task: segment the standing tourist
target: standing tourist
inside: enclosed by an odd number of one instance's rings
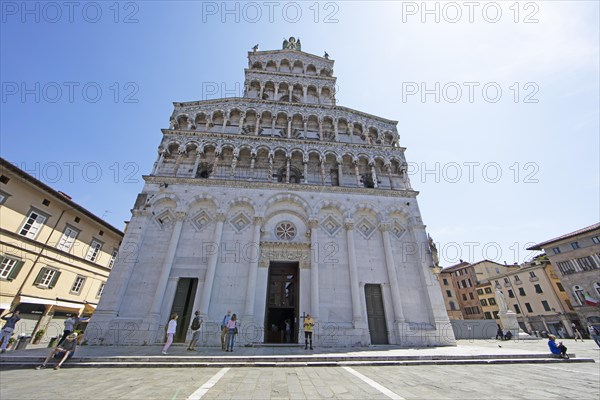
[[[64,322],[64,327],[63,334],[58,344],[60,346],[64,341],[67,337],[69,335],[74,332],[74,327],[76,322],[74,318],[70,315]]]
[[[226,328],[227,326],[227,346],[226,351],[233,352],[233,351],[235,336],[238,332],[237,321],[237,317],[235,313],[231,316],[231,317],[227,323]]]
[[[221,342],[222,350],[224,351],[226,350],[226,346],[225,339],[228,331],[227,328],[227,324],[229,321],[231,317],[231,310],[229,309],[228,308],[227,313],[222,320],[221,329]]]
[[[313,344],[312,346],[313,340],[313,330],[315,323],[313,319],[310,314],[307,314],[305,318],[303,326],[304,326],[305,340],[305,351],[308,347],[310,341],[310,350],[313,350]]]
[[[4,353],[14,330],[16,324],[20,319],[20,314],[19,310],[14,312],[6,315],[1,318],[7,321],[4,326],[2,330],[0,335],[0,339],[2,342],[1,348],[1,352]],[[12,315],[9,317],[7,316],[10,314]]]
[[[168,354],[167,352],[173,341],[174,334],[176,333],[177,326],[177,322],[178,314],[175,313],[171,315],[171,318],[167,326],[167,332],[166,330],[167,338],[167,339],[162,351],[163,356]]]
[[[196,349],[195,347],[199,339],[201,326],[202,326],[202,319],[200,319],[200,313],[201,312],[197,311],[195,313],[195,317],[192,322],[190,328],[192,332],[192,336],[191,340],[187,349],[189,351],[195,351]]]

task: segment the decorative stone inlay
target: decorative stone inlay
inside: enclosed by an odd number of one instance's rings
[[[155,216],[155,220],[159,225],[162,228],[172,225],[174,222],[176,217],[168,210],[166,210],[159,214],[159,215]]]
[[[296,236],[297,230],[294,224],[288,221],[286,221],[279,224],[275,229],[275,233],[278,239],[286,241],[290,241]]]
[[[321,226],[329,236],[335,236],[341,228],[342,224],[338,221],[333,216],[329,215],[321,222]]]
[[[365,239],[369,239],[372,235],[376,228],[375,224],[365,217],[363,217],[357,224],[356,222],[355,228]]]
[[[245,213],[241,212],[240,212],[232,218],[229,222],[238,233],[243,231],[243,230],[249,226],[252,221],[251,220]]]
[[[200,212],[196,216],[192,218],[192,223],[197,230],[200,231],[210,224],[213,220],[208,214],[205,210]]]
[[[400,239],[405,234],[406,230],[399,222],[395,221],[391,226],[390,228],[390,232],[397,238]]]

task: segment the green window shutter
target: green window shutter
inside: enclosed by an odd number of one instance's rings
[[[34,281],[33,285],[38,285],[41,281],[45,272],[48,269],[44,267],[43,269],[42,267]]]
[[[19,260],[15,265],[7,277],[7,280],[11,281],[15,279],[19,273],[24,263],[24,262]]]
[[[61,273],[60,271],[56,271],[56,272],[53,277],[50,283],[49,284],[48,288],[53,288],[55,285]]]

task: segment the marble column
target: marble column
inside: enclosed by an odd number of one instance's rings
[[[308,161],[306,158],[304,161],[303,159],[304,177],[304,183],[307,184],[308,182]]]
[[[311,242],[311,247],[310,251],[311,257],[310,273],[311,283],[311,308],[310,312],[313,317],[318,320],[319,314],[319,251],[318,247],[319,243],[318,238],[318,219],[312,219],[308,221],[310,230]]]
[[[152,175],[156,175],[162,165],[164,158],[165,151],[161,151],[160,153],[159,151],[159,156],[154,168]]]
[[[186,214],[182,212],[177,212],[175,218],[175,222],[169,245],[162,267],[153,301],[151,305],[149,315],[155,319],[160,318],[161,307],[163,303],[163,299],[174,259],[184,221]]]
[[[319,124],[319,140],[323,141],[323,129],[322,124],[323,122],[320,118],[318,122]]]
[[[210,178],[213,179],[216,177],[217,173],[218,166],[218,162],[220,154],[217,150],[215,150],[213,163],[212,170],[210,174]]]
[[[242,114],[240,118],[238,128],[238,132],[239,134],[243,134],[243,126],[245,119],[245,115]]]
[[[276,115],[272,117],[272,120],[271,135],[269,136],[273,136],[275,132],[276,119],[277,117]]]
[[[254,318],[254,309],[256,293],[256,286],[258,267],[260,256],[260,244],[261,226],[264,219],[260,217],[254,217],[254,230],[252,242],[252,253],[250,256],[250,266],[248,276],[246,295],[246,300],[245,317],[251,320]]]
[[[254,180],[254,173],[256,158],[256,154],[251,154],[250,174],[250,175],[248,180],[250,181]]]
[[[395,322],[403,323],[405,320],[400,295],[400,291],[398,281],[397,274],[389,232],[390,228],[390,223],[382,223],[379,227],[382,233],[386,264],[392,297],[392,300],[394,311]]]
[[[291,161],[290,157],[287,157],[286,160],[286,183],[290,183],[290,173]]]
[[[346,232],[349,269],[351,294],[353,317],[353,322],[356,326],[356,323],[362,320],[362,314],[360,310],[360,290],[356,262],[354,236],[354,222],[351,220],[346,220],[344,224]]]
[[[197,176],[198,170],[202,155],[202,152],[198,147],[194,165],[192,169],[192,172],[191,177],[194,178]]]
[[[338,186],[342,187],[343,185],[343,159],[339,159],[341,160],[338,160]]]
[[[207,270],[202,290],[201,299],[199,308],[202,315],[207,317],[209,308],[213,285],[219,253],[218,249],[220,248],[224,221],[226,218],[224,212],[219,212],[216,216],[216,223],[212,243],[217,246],[217,250],[211,253],[208,262]]]
[[[222,133],[225,133],[225,131],[227,124],[227,118],[224,118],[223,124],[222,127]]]
[[[230,175],[230,179],[233,179],[235,176],[236,169],[238,160],[238,155],[234,154],[232,159],[231,166]]]
[[[307,103],[307,87],[305,86],[303,86],[303,102],[306,103]]]
[[[273,176],[273,155],[270,154],[269,156],[269,160],[268,177],[268,182],[272,182]]]
[[[339,136],[338,120],[336,119],[332,122],[334,122],[334,137],[336,142],[339,141]]]
[[[320,161],[320,166],[321,184],[324,185],[325,185],[325,158],[322,158]]]
[[[358,161],[355,161],[354,164],[355,170],[355,174],[357,187],[361,187],[360,177],[359,170]]]
[[[373,181],[374,188],[378,188],[377,177],[376,171],[375,168],[375,164],[371,164],[371,177]]]
[[[391,165],[389,164],[387,165],[386,166],[386,170],[390,184],[390,186],[391,190],[395,190],[394,182],[393,181],[391,171]]]
[[[255,131],[254,133],[256,137],[259,133],[260,125],[261,118],[257,115],[255,127]]]
[[[262,100],[264,92],[264,83],[261,82],[260,84],[260,88],[258,96],[258,98]]]
[[[287,134],[287,138],[291,138],[292,121],[292,117],[288,117],[288,123]]]

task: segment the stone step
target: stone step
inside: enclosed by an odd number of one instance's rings
[[[298,360],[298,357],[275,357],[276,359],[267,360],[263,357],[153,357],[112,357],[74,358],[63,365],[64,367],[103,368],[186,368],[209,367],[213,368],[232,367],[312,367],[323,366],[327,367],[344,366],[405,366],[428,365],[466,365],[526,363],[595,362],[592,358],[576,358],[573,353],[569,359],[563,359],[545,354],[518,354],[516,355],[470,356],[437,356],[369,357],[341,357],[329,359],[317,356]],[[0,366],[3,370],[9,367],[16,368],[32,368],[38,365],[44,360],[40,357],[1,357]]]

